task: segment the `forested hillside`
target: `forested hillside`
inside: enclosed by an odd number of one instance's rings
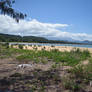
[[[49,40],[43,37],[29,36],[23,36],[23,37],[19,35],[14,35],[4,34],[0,33],[0,42],[31,42],[44,43],[57,43],[70,44],[82,44],[84,43],[72,42],[61,40]]]
[[[25,36],[23,37],[18,35],[14,35],[4,34],[0,34],[0,41],[3,42],[44,42],[49,41],[45,38],[41,37],[29,36]]]

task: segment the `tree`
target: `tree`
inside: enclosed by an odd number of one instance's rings
[[[10,16],[16,20],[18,23],[19,21],[19,19],[24,19],[27,15],[20,12],[16,12],[12,7],[12,6],[15,2],[15,0],[0,0],[0,13],[6,15],[6,14]]]

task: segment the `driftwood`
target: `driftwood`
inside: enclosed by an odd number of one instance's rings
[[[32,67],[34,65],[30,64],[19,64],[17,67],[17,69],[23,69],[28,67]]]

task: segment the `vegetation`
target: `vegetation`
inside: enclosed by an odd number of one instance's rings
[[[54,50],[49,51],[45,51],[45,49],[44,47],[42,51],[37,51],[37,49],[35,45],[34,50],[25,50],[23,49],[23,45],[19,45],[19,49],[9,48],[9,44],[8,42],[29,42],[48,43],[61,43],[68,44],[66,43],[75,44],[79,44],[81,43],[77,43],[65,41],[59,41],[49,40],[45,38],[41,37],[27,36],[22,37],[17,35],[0,34],[0,58],[1,62],[0,67],[0,74],[4,73],[4,75],[7,75],[7,76],[2,78],[1,74],[0,77],[0,92],[6,92],[6,90],[9,92],[12,90],[12,92],[53,92],[55,89],[55,92],[65,92],[65,90],[69,90],[69,92],[92,92],[92,89],[90,90],[92,87],[92,57],[88,50],[81,51],[80,49],[75,49],[69,52],[65,51],[66,52],[61,52],[56,49]],[[14,72],[10,73],[11,72],[10,65],[13,65],[12,70],[13,70],[14,65],[9,62],[9,68],[8,70],[8,65],[6,65],[6,63],[2,62],[3,58],[4,60],[6,57],[6,59],[11,58],[15,60],[15,62],[17,61],[19,62],[15,64],[23,63],[21,64],[28,63],[34,63],[39,64],[39,63],[44,65],[50,62],[53,63],[54,63],[50,68],[50,69],[43,71],[42,69],[26,70],[26,73],[19,73],[19,71],[15,72],[15,68],[14,67]],[[19,19],[23,19],[27,16],[26,15],[20,12],[16,12],[12,7],[12,4],[16,2],[13,0],[0,0],[0,13],[5,15],[6,14],[12,17],[18,22],[19,22]],[[62,68],[66,66],[70,66],[72,68],[66,69],[65,70]],[[85,65],[81,64],[86,60],[88,60],[88,63]],[[2,66],[4,65],[4,67],[2,70]],[[5,67],[7,66],[7,68],[5,71]],[[1,42],[6,42],[6,43],[1,44],[3,43]],[[8,73],[6,74],[5,73],[6,71]],[[50,47],[54,47],[53,45]],[[87,87],[89,88],[87,91]],[[53,90],[50,89],[54,88],[53,89]],[[9,75],[8,74],[9,71]],[[63,75],[64,74],[66,75]],[[51,91],[48,91],[49,90]]]
[[[55,50],[48,51],[44,50],[40,51],[34,50],[23,50],[23,46],[21,45],[19,45],[19,48],[21,49],[17,49],[11,48],[5,49],[5,48],[1,50],[1,55],[2,53],[1,57],[4,56],[8,57],[7,56],[15,55],[15,53],[20,55],[16,56],[16,58],[19,62],[22,61],[20,62],[24,61],[28,62],[27,61],[31,62],[32,61],[36,63],[42,62],[45,63],[49,61],[49,59],[54,62],[59,63],[61,63],[65,65],[73,66],[78,64],[82,61],[87,59],[91,56],[90,55],[89,51],[86,50],[82,51],[79,49],[75,49],[69,52],[65,51],[66,52],[61,52],[55,49]]]
[[[67,79],[66,77],[61,80],[63,80],[63,84],[65,88],[73,91],[74,92],[81,92],[79,91],[84,92],[84,88],[85,90],[88,84],[91,88],[92,85],[89,84],[92,82],[92,67],[91,69],[92,65],[92,57],[90,61],[85,67],[85,65],[83,66],[84,65],[75,66],[71,69],[67,71],[71,74],[67,76]]]
[[[48,51],[42,50],[44,51],[32,51],[28,52],[30,51],[26,52],[28,51],[25,52],[25,49],[23,54],[22,52],[22,55],[16,57],[17,60],[22,61],[26,61],[26,60],[30,61],[39,62],[43,62],[43,58],[45,62],[46,60],[48,62],[49,59],[57,63],[61,63],[60,62],[65,65],[68,65],[73,66],[78,64],[82,61],[88,59],[90,57],[90,53],[87,51],[81,51],[78,49],[74,50],[76,51],[66,52],[60,52],[56,50]]]
[[[24,19],[26,16],[27,15],[20,12],[16,12],[12,7],[12,6],[15,2],[15,0],[0,0],[0,13],[5,15],[6,14],[10,16],[15,19],[16,19],[17,22],[19,22],[19,19]]]
[[[0,45],[0,58],[7,58],[11,57],[15,59],[19,63],[33,63],[45,65],[51,62],[52,63],[53,63],[49,69],[44,71],[41,69],[37,69],[31,70],[30,68],[30,72],[26,71],[26,73],[22,73],[16,72],[5,78],[5,77],[2,79],[0,79],[0,88],[3,85],[5,85],[5,87],[13,85],[12,86],[14,90],[12,91],[15,92],[16,92],[17,89],[20,92],[40,92],[47,92],[47,90],[51,90],[52,89],[48,87],[54,86],[57,91],[55,92],[64,92],[64,90],[69,90],[69,92],[88,92],[87,88],[89,85],[89,89],[91,87],[90,83],[92,82],[92,58],[90,52],[86,50],[82,51],[79,49],[75,49],[69,52],[65,51],[66,52],[61,52],[56,49],[54,50],[49,51],[45,51],[45,49],[41,50],[43,51],[33,50],[25,50],[20,48],[20,49],[11,48],[7,48],[7,44],[4,44]],[[89,63],[85,65],[81,64],[86,60],[90,61],[88,62]],[[71,68],[64,70],[63,67],[66,66],[72,67]],[[3,80],[5,83],[3,84]],[[65,75],[62,74],[65,73]],[[23,90],[20,89],[24,88],[23,89]]]
[[[19,47],[18,45],[19,49],[23,49],[23,45],[19,45]]]

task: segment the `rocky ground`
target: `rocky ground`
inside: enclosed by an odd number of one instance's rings
[[[19,63],[14,61],[13,59],[10,58],[6,59],[0,59],[0,85],[1,83],[0,88],[2,90],[8,89],[11,90],[15,92],[45,92],[43,91],[48,92],[62,92],[63,88],[62,90],[62,84],[60,76],[65,75],[65,68],[69,68],[67,67],[63,67],[61,71],[56,69],[52,69],[51,66],[52,68],[53,63],[51,63],[51,62],[45,65],[43,64],[32,64],[32,67],[31,68],[27,67],[23,68],[25,69],[20,68],[22,69],[17,69],[17,67],[19,64]]]
[[[8,59],[0,59],[0,90],[3,90],[0,92],[7,92],[4,90],[11,90],[11,92],[92,92],[92,87],[88,85],[86,89],[79,89],[77,88],[73,90],[70,87],[70,91],[69,89],[64,87],[63,82],[64,79],[63,78],[68,76],[70,74],[68,70],[69,69],[73,68],[69,66],[58,66],[58,68],[54,67],[52,67],[54,63],[50,62],[46,64],[32,64],[32,67],[25,67],[24,69],[22,68],[18,69],[17,66],[20,64],[17,61],[11,58],[6,58]]]

